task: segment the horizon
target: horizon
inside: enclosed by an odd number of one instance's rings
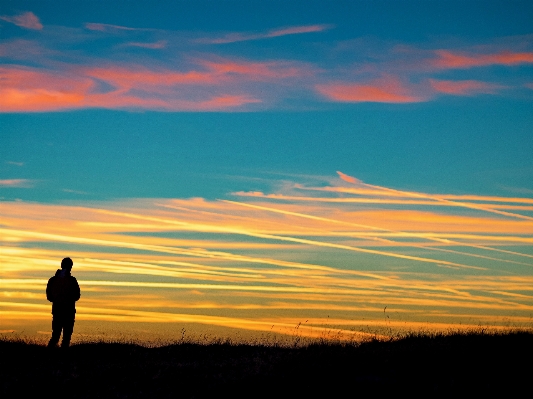
[[[43,290],[64,257],[72,257],[81,292],[73,338],[127,336],[146,341],[204,334],[246,340],[273,334],[319,338],[332,331],[346,339],[363,339],[373,334],[390,335],[404,331],[441,331],[484,327],[499,330],[533,327],[533,56],[532,5],[525,1],[454,2],[392,1],[285,2],[223,1],[103,2],[45,2],[24,0],[4,3],[0,13],[0,296],[1,334],[24,334],[45,339],[50,333],[51,307]]]

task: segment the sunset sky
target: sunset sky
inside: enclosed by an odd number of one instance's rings
[[[362,338],[408,330],[442,330],[479,327],[502,328],[533,327],[533,4],[529,1],[188,1],[1,1],[0,12],[0,333],[49,338],[51,314],[43,290],[64,256],[71,256],[81,289],[74,340],[127,337],[147,341],[204,335],[242,339],[282,336]]]

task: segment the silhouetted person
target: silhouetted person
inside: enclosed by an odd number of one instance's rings
[[[58,269],[55,275],[49,279],[46,290],[47,299],[52,303],[52,336],[47,347],[56,347],[59,341],[62,331],[63,337],[61,345],[62,348],[68,348],[73,331],[76,311],[75,307],[75,303],[80,297],[80,289],[77,280],[70,273],[74,262],[69,258],[64,258],[61,263],[61,269]]]

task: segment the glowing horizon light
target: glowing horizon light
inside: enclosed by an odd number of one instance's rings
[[[363,339],[368,332],[343,328],[356,315],[378,331],[386,326],[408,330],[425,323],[429,326],[474,326],[477,322],[504,329],[510,319],[514,326],[528,326],[527,314],[533,310],[533,296],[529,293],[533,275],[509,278],[505,274],[522,267],[533,268],[530,251],[533,244],[533,223],[517,214],[498,214],[503,220],[494,219],[484,207],[473,207],[465,195],[459,203],[452,200],[453,196],[413,193],[371,185],[338,171],[340,182],[372,188],[352,195],[371,197],[378,194],[395,199],[395,210],[381,204],[380,212],[392,215],[361,223],[357,215],[368,212],[355,203],[350,206],[318,202],[310,206],[299,200],[283,204],[267,195],[248,198],[254,202],[161,199],[103,203],[89,207],[77,205],[36,205],[22,202],[5,203],[0,218],[2,239],[13,244],[5,246],[1,256],[3,267],[1,313],[10,320],[18,313],[28,323],[40,311],[39,319],[45,319],[48,306],[40,296],[57,260],[67,252],[76,261],[74,270],[82,288],[82,298],[78,306],[80,320],[126,323],[187,323],[244,329],[250,333],[271,332],[290,335],[295,333],[284,320],[287,312],[324,321],[324,312],[334,314],[338,333],[348,339]],[[410,207],[412,195],[450,203],[454,206],[426,212],[415,231],[406,223],[402,231],[387,226],[402,210],[401,201]],[[459,206],[478,212],[467,217],[477,221],[475,234],[452,238],[455,224],[448,224]],[[327,326],[315,321],[299,331],[304,337],[319,338]],[[385,305],[390,312],[401,313],[403,321],[383,319],[380,311]],[[514,236],[505,223],[523,226],[525,236]],[[294,183],[293,188],[313,198],[314,189]],[[342,184],[321,187],[332,193],[346,194]],[[470,201],[503,201],[507,198],[471,196]],[[193,242],[178,238],[194,232],[202,235]],[[523,251],[501,248],[511,245],[522,245]],[[311,261],[328,253],[327,263]],[[399,268],[380,259],[395,258]],[[529,198],[513,198],[514,203],[529,202]],[[429,307],[435,310],[421,315],[419,309]],[[419,261],[431,268],[418,270]],[[242,314],[238,317],[223,318],[219,315]],[[466,311],[470,311],[468,323],[464,323]],[[413,248],[424,255],[411,255]],[[364,255],[345,256],[352,251]],[[444,223],[436,223],[440,214]],[[184,299],[192,293],[193,300]],[[453,321],[456,313],[462,315]]]
[[[47,282],[67,255],[74,260],[73,273],[82,287],[74,338],[127,335],[142,342],[171,341],[188,333],[235,339],[330,339],[359,340],[411,331],[465,328],[532,329],[533,293],[533,34],[530,1],[488,2],[480,14],[478,5],[462,2],[388,2],[386,8],[374,2],[302,0],[276,3],[276,7],[244,0],[137,3],[124,7],[111,1],[106,6],[85,2],[19,0],[2,4],[0,20],[0,331],[44,339],[50,323],[50,304],[43,293]]]

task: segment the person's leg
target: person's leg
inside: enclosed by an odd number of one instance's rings
[[[62,323],[61,318],[55,315],[53,315],[52,324],[52,335],[50,340],[48,344],[48,347],[56,347],[59,341],[61,333],[62,327]]]
[[[73,316],[72,318],[68,318],[64,321],[63,326],[63,338],[61,346],[63,348],[68,348],[70,343],[71,338],[73,331],[75,320]]]

